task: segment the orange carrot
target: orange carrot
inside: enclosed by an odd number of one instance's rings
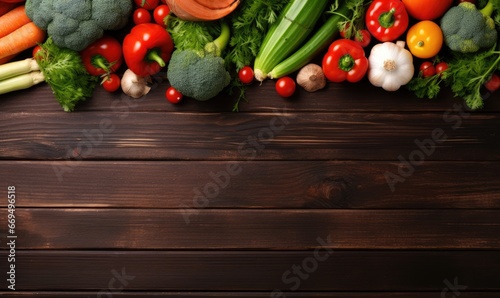
[[[38,27],[32,22],[30,22],[8,35],[4,37],[0,38],[0,59],[11,55],[16,54],[35,46],[45,40],[46,33]]]
[[[16,30],[25,25],[31,21],[26,14],[24,5],[22,5],[13,9],[0,17],[0,38],[6,36]]]
[[[0,16],[1,16],[5,14],[15,8],[18,4],[16,3],[0,3]]]
[[[0,58],[0,65],[8,62],[16,56],[18,54],[14,54],[3,58]]]

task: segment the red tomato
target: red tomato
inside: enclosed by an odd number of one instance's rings
[[[119,76],[117,74],[113,73],[112,73],[107,76],[107,77],[102,83],[103,88],[107,91],[110,92],[114,92],[118,90],[121,85],[121,81]]]
[[[254,78],[254,74],[253,70],[250,66],[246,66],[242,68],[241,68],[239,72],[238,73],[239,80],[244,84],[249,84],[253,82]]]
[[[442,62],[438,63],[435,67],[436,73],[439,74],[448,69],[448,64],[445,62]]]
[[[419,69],[420,71],[421,76],[425,78],[428,77],[434,76],[436,73],[436,69],[432,62],[428,61],[426,61],[421,64]]]
[[[485,88],[489,91],[492,92],[494,92],[500,88],[500,76],[496,75],[498,74],[493,74],[489,80],[484,83]]]
[[[133,20],[136,25],[144,23],[150,23],[151,21],[151,15],[149,11],[143,8],[136,8],[133,14]]]
[[[277,92],[281,97],[286,97],[284,98],[291,97],[295,92],[296,88],[296,84],[294,80],[290,77],[286,76],[279,79],[276,83],[275,88]]]
[[[155,22],[160,25],[165,26],[165,24],[164,19],[169,15],[170,11],[168,5],[162,4],[163,5],[158,5],[154,10],[153,14]]]
[[[371,35],[369,31],[365,29],[361,29],[357,30],[357,32],[354,30],[350,30],[353,32],[349,33],[354,35],[354,38],[351,37],[350,39],[353,39],[360,44],[363,48],[368,46],[370,44],[371,40]],[[350,23],[346,23],[344,29],[340,31],[340,35],[342,38],[346,38],[346,34],[347,36],[350,29]]]
[[[453,0],[402,0],[409,15],[414,18],[418,20],[432,20],[436,19],[440,17],[450,8],[453,3]]]
[[[150,10],[154,10],[159,4],[160,0],[134,0],[135,4],[139,7],[146,8],[144,9]]]
[[[356,34],[354,40],[360,44],[363,48],[367,47],[370,44],[371,40],[371,35],[368,30],[364,29],[362,29],[358,31],[358,34]]]
[[[166,97],[169,102],[173,104],[177,104],[178,103],[182,100],[183,96],[183,94],[173,87],[169,87],[166,92]]]

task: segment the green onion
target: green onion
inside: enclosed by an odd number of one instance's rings
[[[45,81],[44,75],[39,71],[35,71],[23,74],[0,81],[0,94],[3,94],[15,91],[26,89]]]

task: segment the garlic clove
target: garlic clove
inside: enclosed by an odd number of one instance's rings
[[[311,63],[301,68],[297,75],[297,84],[304,88],[307,92],[314,92],[324,88],[326,85],[326,79],[323,72],[322,67],[313,63]]]
[[[137,76],[134,72],[129,69],[127,69],[124,73],[121,80],[121,86],[124,93],[129,96],[133,98],[139,98],[147,94],[151,91],[152,78],[149,76],[143,77]]]

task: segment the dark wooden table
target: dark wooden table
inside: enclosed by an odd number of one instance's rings
[[[137,100],[99,90],[74,113],[63,113],[46,85],[0,97],[0,295],[4,297],[172,297],[398,297],[410,298],[453,297],[500,297],[500,94],[491,95],[482,111],[470,112],[446,89],[437,100],[419,100],[404,89],[390,94],[365,82],[358,84],[329,84],[325,90],[311,94],[301,90],[291,100],[275,96],[272,81],[251,87],[239,112],[231,112],[234,100],[223,96],[205,103],[188,100],[176,107],[164,101],[166,82],[160,82],[148,96]],[[15,232],[8,234],[8,186],[15,186]],[[8,288],[10,265],[15,265],[15,292]],[[10,245],[15,239],[15,262],[9,262]]]

